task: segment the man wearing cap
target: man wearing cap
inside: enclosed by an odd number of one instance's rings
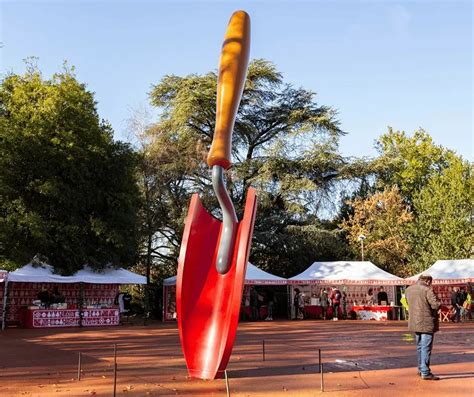
[[[406,289],[406,296],[410,312],[408,323],[409,330],[415,333],[416,346],[417,350],[418,373],[423,380],[439,380],[439,378],[431,373],[430,366],[430,360],[433,343],[434,334],[439,328],[438,317],[437,313],[441,304],[431,286],[432,282],[432,277],[428,275],[421,275],[416,284],[411,286]]]

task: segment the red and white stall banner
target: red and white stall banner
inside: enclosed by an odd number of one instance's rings
[[[85,327],[102,326],[106,326],[119,325],[120,316],[119,315],[119,308],[112,308],[110,309],[87,309],[83,310],[83,316],[82,325]]]
[[[22,317],[21,325],[27,328],[46,328],[69,327],[76,327],[80,325],[80,312],[76,309],[21,309]],[[119,325],[119,309],[83,309],[82,326],[86,327],[101,326],[108,326]]]

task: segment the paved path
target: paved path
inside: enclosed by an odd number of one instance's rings
[[[228,368],[231,396],[346,396],[474,396],[474,323],[442,324],[441,330],[436,336],[432,359],[432,370],[443,378],[438,382],[422,381],[416,376],[416,362],[413,338],[406,330],[406,322],[338,321],[308,321],[240,323],[234,350]],[[112,396],[112,369],[113,343],[118,345],[118,377],[117,396],[226,396],[224,380],[206,381],[188,379],[180,348],[176,324],[157,324],[147,326],[125,326],[111,328],[36,330],[8,329],[0,335],[0,396]],[[318,348],[322,351],[325,391],[321,393],[318,360]],[[83,372],[81,382],[76,381],[78,351],[83,353]],[[262,352],[265,339],[265,362]]]

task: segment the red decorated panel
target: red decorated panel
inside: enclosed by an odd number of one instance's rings
[[[61,327],[70,327],[79,326],[79,311],[74,309],[65,309],[63,310],[28,310],[26,323],[24,325],[30,328],[38,328]]]
[[[76,309],[28,309],[22,308],[20,311],[20,318],[22,325],[28,328],[46,328],[69,327],[75,327],[80,325],[80,312]],[[84,309],[83,314],[82,324],[84,327],[101,326],[108,326],[119,325],[119,309]]]
[[[83,317],[82,324],[84,327],[101,326],[106,326],[119,325],[119,309],[87,309],[83,311]]]

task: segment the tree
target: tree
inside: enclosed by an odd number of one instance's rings
[[[421,190],[414,195],[413,204],[417,215],[412,225],[410,238],[413,251],[410,257],[414,272],[420,272],[431,266],[437,259],[462,259],[472,257],[473,251],[473,199],[474,177],[472,171],[472,165],[459,157],[451,156],[449,165],[441,174],[432,176]]]
[[[402,131],[395,131],[390,127],[387,133],[381,136],[376,145],[380,154],[374,161],[372,165],[376,178],[376,186],[378,190],[382,190],[386,187],[393,186],[397,186],[402,196],[407,203],[411,203],[413,196],[425,186],[431,176],[441,173],[449,164],[448,158],[452,155],[452,151],[446,149],[441,146],[435,145],[430,135],[422,129],[415,131],[411,137]]]
[[[95,268],[100,268],[110,263],[114,265],[128,265],[133,263],[136,250],[136,210],[139,198],[135,178],[135,156],[128,145],[113,141],[111,127],[105,122],[99,120],[93,95],[84,85],[78,82],[72,70],[65,69],[48,80],[43,79],[38,69],[30,65],[24,75],[10,74],[0,84],[0,258],[19,266],[29,262],[36,253],[45,256],[58,272],[69,274],[87,264]]]
[[[387,271],[403,276],[408,274],[409,270],[406,265],[408,255],[410,251],[409,238],[409,226],[412,220],[412,215],[400,195],[397,187],[386,188],[383,192],[377,192],[365,199],[357,199],[351,202],[354,213],[341,223],[340,227],[347,232],[347,237],[354,252],[358,252],[360,248],[359,236],[365,236],[364,244],[367,258],[374,261],[377,265]]]
[[[339,180],[349,177],[353,171],[338,152],[338,140],[341,134],[335,111],[329,107],[316,104],[314,100],[315,94],[283,83],[282,77],[270,62],[263,60],[254,60],[250,64],[233,136],[233,168],[226,173],[227,184],[239,216],[241,214],[246,192],[250,184],[258,189],[258,211],[250,260],[258,259],[258,264],[264,268],[284,274],[294,274],[316,259],[331,259],[340,254],[343,243],[337,231],[330,230],[318,220],[317,213],[330,204],[331,193]],[[167,177],[166,186],[156,190],[164,205],[156,208],[156,217],[167,221],[148,230],[166,242],[166,251],[175,266],[182,229],[182,224],[191,193],[199,192],[207,206],[216,216],[220,215],[210,183],[210,173],[204,161],[211,142],[214,128],[217,74],[212,72],[203,76],[193,75],[184,77],[166,76],[153,89],[150,95],[152,104],[160,110],[159,121],[146,132],[148,143],[143,153],[147,163],[157,165],[150,175],[156,186],[163,185],[163,177]],[[331,234],[333,243],[327,244],[321,241]],[[156,252],[158,261],[165,263],[167,259]]]

